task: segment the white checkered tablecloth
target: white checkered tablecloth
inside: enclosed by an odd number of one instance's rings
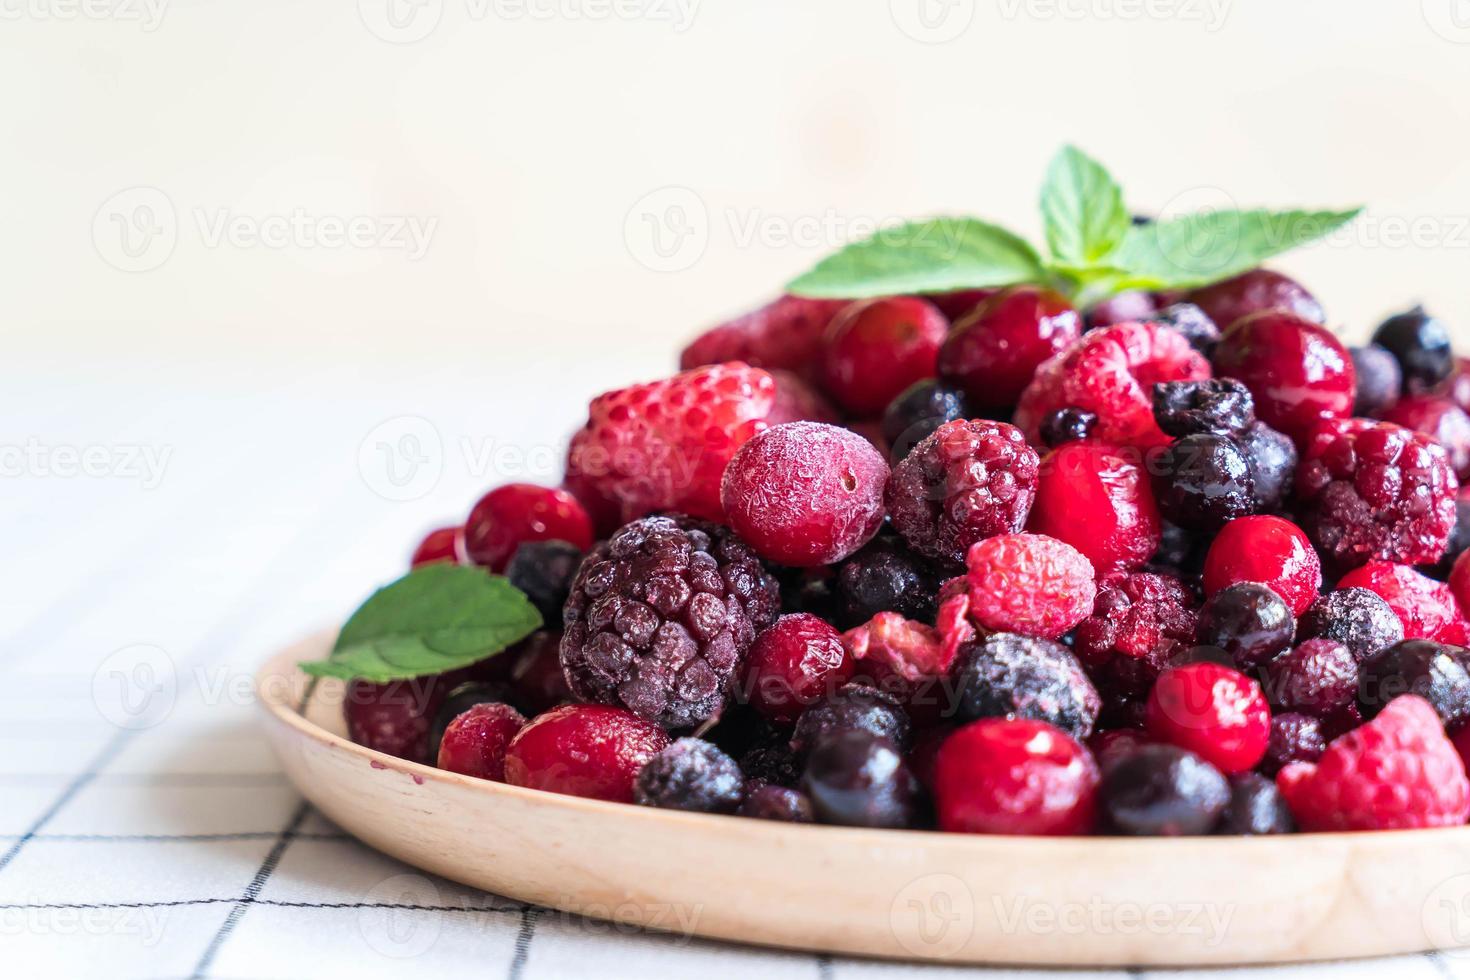
[[[352,369],[301,376],[252,369],[191,388],[161,370],[141,365],[71,382],[8,381],[3,409],[16,443],[34,438],[42,448],[22,477],[4,477],[0,685],[0,977],[37,978],[500,976],[533,980],[566,976],[836,978],[937,974],[1043,977],[1047,971],[943,969],[760,950],[628,931],[491,896],[419,873],[358,844],[305,805],[283,778],[260,736],[247,678],[281,644],[342,616],[372,585],[395,575],[418,532],[463,510],[478,490],[504,476],[480,471],[459,448],[466,433],[490,434],[486,419],[516,418],[522,446],[556,439],[573,418],[527,419],[522,407],[534,388],[490,392],[451,374],[419,376],[410,394]],[[408,502],[388,501],[363,442],[375,425],[405,416],[430,420],[443,445],[419,447],[441,471],[432,486]],[[1235,973],[1257,977],[1470,977],[1470,958],[1439,956]],[[71,477],[37,461],[66,446],[110,452],[107,473]],[[143,450],[169,456],[161,474],[137,461]]]

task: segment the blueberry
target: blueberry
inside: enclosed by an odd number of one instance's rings
[[[1424,391],[1451,376],[1454,365],[1450,334],[1445,324],[1417,306],[1412,310],[1390,317],[1379,326],[1372,337],[1373,343],[1387,350],[1399,363],[1405,385],[1410,391]]]
[[[1054,448],[1067,442],[1083,440],[1087,438],[1099,420],[1095,413],[1083,409],[1068,407],[1053,412],[1046,416],[1041,425],[1040,435],[1047,447]]]
[[[1290,812],[1274,782],[1256,773],[1250,772],[1230,777],[1230,799],[1216,829],[1217,834],[1253,836],[1290,833],[1296,828]]]
[[[1201,432],[1178,439],[1158,455],[1151,465],[1156,501],[1165,520],[1183,527],[1203,531],[1216,531],[1233,519],[1254,513],[1257,506],[1255,483],[1246,452],[1232,436],[1211,432]]]
[[[732,813],[743,800],[744,777],[737,763],[712,743],[696,738],[681,738],[672,743],[644,764],[635,781],[635,801],[642,805],[693,812]]]
[[[1259,583],[1241,582],[1226,587],[1207,600],[1200,611],[1198,641],[1202,645],[1219,647],[1231,656],[1238,669],[1247,670],[1263,665],[1291,645],[1295,630],[1295,622],[1290,606],[1272,589]]]
[[[906,389],[889,404],[883,414],[881,424],[882,434],[890,447],[892,460],[896,462],[906,457],[913,447],[948,421],[972,418],[972,410],[965,395],[961,390],[931,379],[917,382]]]
[[[1221,330],[1214,320],[1195,304],[1182,302],[1167,306],[1154,315],[1150,319],[1164,324],[1182,334],[1195,350],[1207,357],[1211,356],[1221,336]]]
[[[1257,512],[1271,512],[1280,509],[1291,489],[1299,457],[1295,446],[1290,438],[1258,420],[1238,437],[1249,462],[1255,489]]]
[[[1428,566],[1421,569],[1427,574],[1442,581],[1448,580],[1450,572],[1458,556],[1470,547],[1470,497],[1461,495],[1456,497],[1456,524],[1452,531],[1444,554],[1439,561],[1432,566]]]
[[[956,682],[956,715],[965,722],[986,718],[1029,719],[1048,723],[1081,740],[1091,735],[1101,708],[1101,699],[1075,656],[1058,642],[1006,633],[995,633],[964,647],[957,655],[952,669]]]
[[[1452,730],[1470,719],[1470,675],[1464,666],[1466,650],[1427,640],[1415,639],[1401,642],[1378,652],[1363,662],[1358,697],[1358,706],[1364,718],[1371,720],[1394,698],[1409,692],[1422,697],[1434,707],[1447,729]]]
[[[1158,426],[1168,435],[1178,437],[1199,433],[1235,434],[1243,432],[1255,420],[1253,399],[1249,390],[1241,383],[1232,379],[1224,378],[1196,381],[1180,381],[1155,384],[1153,395],[1153,413]]]
[[[812,751],[802,778],[802,789],[810,799],[817,818],[823,823],[876,828],[902,828],[914,825],[920,800],[918,783],[905,763],[898,747],[891,739],[864,731],[851,730],[823,739]]]
[[[1103,777],[1100,789],[1100,803],[1105,822],[1115,833],[1131,836],[1190,836],[1208,834],[1213,830],[1231,798],[1229,784],[1219,771],[1192,753],[1168,745],[1145,745],[1112,764]]]
[[[510,583],[522,591],[541,613],[546,624],[554,629],[562,624],[562,608],[568,596],[571,584],[583,558],[582,551],[568,542],[557,540],[543,540],[523,543],[516,550],[506,568],[506,576]]]
[[[1328,593],[1316,599],[1301,616],[1298,623],[1298,640],[1322,638],[1338,642],[1348,648],[1359,661],[1404,639],[1402,621],[1383,598],[1365,588],[1351,587]]]
[[[800,756],[805,756],[828,738],[855,729],[887,738],[901,748],[907,748],[910,736],[910,722],[900,702],[890,694],[868,685],[851,683],[840,688],[824,701],[807,709],[798,720],[791,739],[791,747]]]
[[[763,785],[752,788],[737,812],[740,817],[798,823],[810,823],[814,821],[813,807],[810,799],[798,790],[776,785]]]
[[[1389,351],[1376,345],[1349,348],[1355,369],[1356,389],[1353,415],[1364,417],[1372,416],[1397,401],[1402,393],[1403,376],[1397,360]]]
[[[862,624],[879,612],[896,612],[912,620],[932,621],[936,610],[935,598],[940,584],[938,575],[929,562],[908,548],[896,537],[884,536],[876,539],[841,565],[836,577],[835,595],[838,626],[845,629]]]

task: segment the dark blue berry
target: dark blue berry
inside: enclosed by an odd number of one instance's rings
[[[1216,829],[1217,834],[1253,836],[1291,833],[1296,828],[1290,812],[1274,782],[1256,773],[1243,773],[1230,777],[1230,799]]]
[[[1470,720],[1470,675],[1464,666],[1467,650],[1420,638],[1401,642],[1376,653],[1363,662],[1357,702],[1363,718],[1371,720],[1393,699],[1404,694],[1415,694],[1425,699],[1433,706],[1449,731]]]
[[[1470,496],[1460,495],[1456,497],[1456,524],[1452,531],[1444,554],[1438,563],[1421,569],[1427,574],[1442,581],[1447,581],[1456,559],[1470,546]]]
[[[952,670],[956,686],[955,714],[961,723],[987,718],[1029,719],[1048,723],[1082,740],[1092,733],[1103,702],[1074,654],[1058,642],[1007,633],[995,633],[963,647],[957,655]]]
[[[751,790],[737,812],[738,816],[775,821],[799,823],[811,823],[815,819],[811,800],[798,790],[776,785],[761,785]]]
[[[1282,507],[1291,489],[1299,457],[1296,447],[1290,438],[1257,420],[1237,437],[1249,463],[1255,490],[1257,513],[1275,512]]]
[[[1211,356],[1221,337],[1221,328],[1198,306],[1191,303],[1175,303],[1160,310],[1148,319],[1163,324],[1182,334],[1195,350],[1207,357]]]
[[[541,613],[547,627],[556,628],[562,624],[562,610],[570,590],[571,584],[583,557],[583,552],[568,542],[557,540],[543,540],[523,543],[516,550],[506,568],[505,574],[510,583],[523,592]]]
[[[1360,661],[1404,639],[1402,622],[1386,601],[1375,593],[1359,586],[1327,593],[1314,601],[1298,620],[1297,637],[1299,641],[1315,638],[1329,639],[1342,644]]]
[[[1388,407],[1398,400],[1402,392],[1403,375],[1397,359],[1385,349],[1376,345],[1349,348],[1355,369],[1356,391],[1353,412],[1354,416],[1369,417]]]
[[[929,561],[915,553],[894,536],[879,537],[843,563],[837,573],[835,593],[838,626],[847,629],[864,623],[880,612],[896,612],[912,620],[932,621],[936,610],[936,596],[940,585],[939,576]]]
[[[1222,378],[1196,381],[1181,381],[1156,384],[1153,393],[1153,413],[1158,426],[1169,436],[1180,437],[1198,433],[1238,434],[1245,431],[1255,420],[1253,399],[1249,390],[1240,381]]]
[[[744,796],[744,777],[737,763],[712,743],[696,738],[680,738],[650,759],[639,772],[635,785],[635,799],[639,804],[667,809],[709,813],[730,813],[739,806]]]
[[[891,457],[895,462],[906,457],[913,447],[946,422],[974,417],[964,392],[933,379],[916,382],[899,395],[886,407],[881,422],[882,433],[890,448]]]
[[[1230,655],[1237,669],[1248,671],[1265,664],[1292,644],[1296,624],[1290,607],[1273,589],[1258,583],[1242,582],[1230,585],[1209,598],[1200,610],[1197,641],[1200,645],[1218,647]]]
[[[1100,789],[1100,804],[1105,824],[1115,833],[1132,836],[1190,836],[1208,834],[1214,829],[1230,799],[1230,787],[1222,773],[1196,755],[1173,746],[1145,745],[1126,755],[1111,765],[1104,775]]]
[[[1258,507],[1254,479],[1247,455],[1238,441],[1229,435],[1212,432],[1200,432],[1180,438],[1160,452],[1151,464],[1155,496],[1161,514],[1171,523],[1198,531],[1216,531],[1235,518],[1254,513]]]
[[[886,692],[865,684],[851,683],[840,688],[824,701],[807,709],[798,720],[791,739],[791,747],[800,756],[806,756],[821,742],[834,735],[856,730],[888,738],[901,748],[908,747],[911,727],[909,719],[898,699]]]
[[[1050,413],[1042,422],[1040,434],[1047,447],[1054,448],[1068,442],[1086,440],[1098,422],[1098,416],[1094,413],[1080,408],[1068,407]]]
[[[824,823],[875,828],[902,828],[912,826],[917,816],[920,799],[917,781],[907,766],[898,747],[891,739],[864,731],[847,731],[824,739],[812,750],[800,785],[811,801],[818,820]]]
[[[1268,776],[1274,776],[1286,765],[1293,762],[1315,762],[1327,748],[1327,739],[1320,720],[1306,715],[1295,713],[1280,713],[1272,716],[1267,752],[1259,765],[1260,770]]]
[[[1455,366],[1449,330],[1443,322],[1416,306],[1413,310],[1390,317],[1379,326],[1372,337],[1373,343],[1387,350],[1399,362],[1405,386],[1412,391],[1425,391],[1449,377]]]

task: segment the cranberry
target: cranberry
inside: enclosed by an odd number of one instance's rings
[[[1295,762],[1315,762],[1327,748],[1327,741],[1320,721],[1313,717],[1295,713],[1273,714],[1267,750],[1259,766],[1260,770],[1272,777],[1288,764]]]
[[[662,728],[620,708],[598,705],[564,705],[535,718],[514,737],[505,756],[505,778],[512,785],[613,802],[633,802],[635,781],[644,764],[670,744]]]
[[[413,762],[430,764],[429,743],[433,719],[448,692],[462,681],[470,679],[467,672],[457,671],[452,673],[379,683],[356,679],[347,684],[344,712],[349,739],[370,749]]]
[[[884,517],[883,496],[889,470],[881,454],[861,436],[842,428],[811,422],[799,422],[774,427],[748,441],[733,457],[723,477],[721,498],[730,526],[764,558],[789,566],[820,566],[838,562],[857,551],[877,533]]]
[[[1451,466],[1461,482],[1470,477],[1470,415],[1449,399],[1437,397],[1412,395],[1404,398],[1382,413],[1383,419],[1427,435],[1445,449]]]
[[[519,545],[526,542],[554,539],[565,541],[584,551],[591,547],[594,536],[592,522],[583,506],[568,491],[527,484],[509,484],[490,491],[475,504],[466,521],[464,534],[465,550],[469,560],[497,572],[503,571]]]
[[[1301,615],[1317,597],[1322,581],[1320,561],[1303,531],[1289,521],[1273,516],[1260,515],[1239,518],[1226,525],[1216,538],[1207,555],[1204,570],[1204,590],[1207,595],[1213,595],[1227,586],[1241,582],[1256,582],[1265,584],[1287,601],[1295,615]]]
[[[1020,285],[1002,291],[953,328],[941,348],[937,365],[942,377],[963,389],[975,405],[1004,407],[1013,406],[1042,363],[1064,349],[1081,335],[1081,324],[1077,313],[1063,296],[1051,290],[1033,285]]]
[[[1149,479],[1131,455],[1096,441],[1068,443],[1052,451],[1044,460],[1028,528],[1070,544],[1086,556],[1099,574],[1141,566],[1157,551],[1161,538],[1161,524]]]
[[[1104,775],[1099,795],[1105,826],[1114,833],[1131,836],[1193,836],[1211,833],[1231,799],[1229,784],[1219,771],[1195,754],[1170,745],[1144,745],[1110,765]]]
[[[1376,345],[1349,348],[1354,365],[1356,380],[1353,416],[1371,416],[1387,408],[1400,398],[1402,390],[1402,372],[1397,361],[1391,353]]]
[[[436,529],[428,533],[416,548],[411,558],[411,567],[416,568],[435,562],[443,562],[458,563],[462,560],[463,526],[451,526]]]
[[[928,379],[912,385],[891,402],[884,412],[881,423],[883,437],[891,449],[891,457],[895,463],[905,458],[916,445],[946,422],[969,419],[974,415],[964,394],[960,389],[948,386],[935,379]]]
[[[1452,594],[1462,610],[1470,608],[1470,558],[1465,557],[1470,554],[1470,549],[1461,553],[1454,563],[1448,580],[1448,584]]]
[[[1405,639],[1455,639],[1449,633],[1461,620],[1461,610],[1452,587],[1429,578],[1411,567],[1383,561],[1373,561],[1349,573],[1339,580],[1339,588],[1363,587],[1382,597],[1402,622]]]
[[[1245,316],[1268,310],[1285,311],[1312,323],[1326,323],[1326,316],[1319,302],[1303,287],[1292,279],[1268,269],[1257,268],[1225,281],[1197,289],[1188,294],[1187,299],[1202,309],[1223,330],[1227,330]]]
[[[815,387],[793,372],[781,370],[770,370],[770,374],[775,386],[775,399],[765,419],[766,423],[773,426],[789,422],[808,421],[833,424],[839,421],[839,413]]]
[[[1449,378],[1455,366],[1449,330],[1442,321],[1426,313],[1421,306],[1391,317],[1379,326],[1372,337],[1373,343],[1387,350],[1399,363],[1406,386],[1413,392],[1425,391]]]
[[[1043,722],[1029,720],[984,719],[960,728],[943,743],[935,760],[935,795],[939,829],[952,832],[1053,836],[1086,834],[1094,827],[1099,768],[1087,750],[1067,734]]]
[[[1278,311],[1266,311],[1238,321],[1226,331],[1213,357],[1216,374],[1244,381],[1254,397],[1256,414],[1264,422],[1301,442],[1321,420],[1349,416],[1353,408],[1356,382],[1352,361],[1342,343],[1326,329],[1301,317]]]
[[[1270,663],[1265,669],[1265,686],[1273,707],[1280,710],[1299,712],[1321,718],[1326,718],[1347,707],[1356,697],[1359,677],[1358,660],[1344,645],[1328,639],[1316,638],[1307,640],[1291,651]]]
[[[1158,740],[1192,751],[1226,774],[1250,770],[1263,758],[1270,736],[1270,714],[1265,697],[1256,682],[1237,671],[1213,663],[1203,662],[1167,670],[1160,676],[1148,698],[1146,718],[1148,732]]]
[[[824,336],[821,355],[824,386],[847,411],[865,419],[876,416],[909,385],[934,375],[938,352],[950,325],[934,304],[917,297],[897,296],[852,304],[835,317]]]
[[[801,787],[811,801],[818,820],[824,823],[875,828],[905,828],[915,823],[920,799],[920,787],[904,761],[899,748],[891,739],[860,730],[850,730],[831,735],[818,743],[809,756]]]
[[[495,672],[497,676],[494,681],[485,680],[468,681],[457,685],[441,700],[432,718],[427,746],[426,757],[430,763],[437,759],[444,734],[453,720],[477,705],[496,703],[513,703],[513,697],[501,674],[506,657],[496,657]],[[483,668],[489,668],[492,664],[485,664]]]
[[[743,362],[753,367],[795,372],[809,381],[813,381],[821,338],[833,317],[849,304],[844,300],[816,299],[786,295],[778,298],[762,307],[707,330],[685,348],[680,357],[681,370],[736,361]]]
[[[1152,294],[1139,290],[1126,290],[1100,301],[1086,310],[1084,316],[1086,329],[1093,330],[1119,323],[1148,320],[1158,312],[1158,302]]]
[[[850,679],[854,666],[837,631],[823,620],[808,614],[785,615],[756,637],[744,666],[744,689],[751,705],[764,716],[780,723],[794,723],[803,711]]]
[[[511,706],[501,703],[484,703],[476,705],[459,715],[449,724],[440,743],[437,758],[438,768],[457,773],[498,782],[504,781],[506,751],[511,741],[526,723],[526,719]]]
[[[956,323],[970,314],[1000,290],[992,288],[961,289],[943,293],[925,294],[923,298],[934,304],[952,323]]]

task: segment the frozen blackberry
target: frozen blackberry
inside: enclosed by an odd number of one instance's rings
[[[885,410],[881,422],[881,431],[890,448],[890,457],[894,464],[906,457],[913,447],[933,433],[937,428],[947,422],[971,418],[974,414],[963,391],[934,379],[917,382],[902,392]]]
[[[1175,525],[1205,532],[1217,530],[1233,519],[1254,513],[1257,507],[1255,483],[1247,454],[1235,438],[1216,432],[1201,432],[1182,437],[1160,452],[1151,465],[1155,500],[1163,517]]]
[[[592,550],[576,575],[566,606],[561,662],[572,692],[581,700],[623,706],[636,715],[671,728],[689,726],[713,716],[725,702],[737,670],[757,631],[773,622],[779,609],[778,586],[748,547],[730,530],[682,516],[653,516],[630,522]]]
[[[1273,777],[1285,766],[1294,762],[1315,762],[1326,749],[1328,740],[1318,719],[1298,713],[1282,713],[1272,716],[1267,750],[1258,767],[1265,774]]]
[[[767,784],[788,787],[795,786],[801,771],[800,762],[791,748],[787,736],[753,746],[739,757],[739,766],[751,783]]]
[[[1255,773],[1243,773],[1230,777],[1230,799],[1216,829],[1217,834],[1252,836],[1291,833],[1296,828],[1289,809],[1273,781]]]
[[[910,736],[910,721],[898,699],[886,692],[865,684],[850,683],[840,688],[826,700],[806,710],[797,721],[790,745],[799,756],[805,756],[821,742],[835,734],[852,730],[859,730],[890,739],[901,748],[908,747]]]
[[[680,738],[647,761],[639,772],[635,784],[635,802],[657,808],[709,813],[731,813],[742,803],[744,778],[738,765],[714,744],[697,738]]]
[[[967,722],[987,718],[1027,719],[1049,723],[1080,740],[1091,735],[1101,708],[1101,699],[1075,656],[1062,643],[1008,633],[993,633],[960,649],[952,669],[956,684],[956,720]]]
[[[1112,764],[1103,775],[1100,791],[1100,804],[1106,825],[1115,833],[1131,836],[1190,836],[1208,834],[1215,828],[1230,799],[1230,787],[1225,777],[1211,765],[1192,753],[1173,746],[1152,744],[1140,747]]]
[[[1330,639],[1317,638],[1307,640],[1269,663],[1265,669],[1262,684],[1274,710],[1303,713],[1319,718],[1326,718],[1346,708],[1356,697],[1359,678],[1358,661],[1345,645]]]
[[[860,730],[848,730],[822,739],[811,752],[800,786],[810,800],[818,820],[824,823],[875,828],[904,828],[915,824],[920,802],[920,787],[903,759],[899,747],[889,738]]]
[[[1040,432],[1043,443],[1051,449],[1068,442],[1087,439],[1098,423],[1098,416],[1093,412],[1078,408],[1066,407],[1050,413],[1042,422]]]
[[[547,626],[558,629],[562,623],[562,610],[570,590],[572,581],[583,558],[583,552],[573,544],[558,540],[527,541],[518,547],[507,565],[505,574],[511,584],[522,591],[541,613]]]
[[[1238,434],[1246,430],[1254,420],[1254,403],[1249,390],[1240,382],[1227,378],[1168,382],[1155,385],[1153,393],[1153,408],[1155,419],[1165,433],[1176,438],[1198,433]]]
[[[1295,622],[1291,608],[1282,597],[1269,587],[1255,582],[1240,582],[1222,589],[1206,601],[1200,612],[1197,637],[1199,644],[1220,648],[1230,655],[1238,669],[1248,671],[1264,664],[1291,645],[1295,630]]]
[[[1147,318],[1161,323],[1182,334],[1195,350],[1207,357],[1211,355],[1221,336],[1221,329],[1205,311],[1195,304],[1182,302],[1167,306]]]
[[[1299,640],[1318,638],[1332,640],[1343,645],[1360,661],[1404,639],[1403,624],[1386,601],[1374,592],[1359,586],[1328,593],[1315,600],[1298,620],[1297,635]]]
[[[1353,414],[1360,417],[1371,417],[1396,402],[1402,393],[1402,372],[1397,360],[1389,351],[1376,345],[1349,348],[1355,370],[1356,384]]]
[[[1401,642],[1378,652],[1363,662],[1357,702],[1364,719],[1371,720],[1394,699],[1404,694],[1418,695],[1432,705],[1447,729],[1453,731],[1470,719],[1470,676],[1465,667],[1468,652],[1462,648],[1427,640],[1416,639]]]
[[[1443,322],[1416,306],[1413,310],[1386,319],[1373,334],[1372,342],[1386,350],[1398,361],[1406,388],[1415,392],[1427,390],[1450,376],[1455,366],[1449,330]]]
[[[941,579],[930,562],[909,549],[896,537],[880,536],[841,565],[836,577],[836,596],[837,622],[842,629],[849,629],[866,622],[879,612],[894,612],[912,620],[932,622],[936,612],[936,598]]]
[[[783,786],[771,785],[761,785],[751,790],[737,812],[740,817],[797,823],[812,823],[815,819],[811,800],[800,791]]]
[[[1100,583],[1092,614],[1076,628],[1073,649],[1085,665],[1100,666],[1115,657],[1170,659],[1194,644],[1197,625],[1196,603],[1190,590],[1176,578],[1150,573],[1116,573],[1105,577]]]
[[[1015,426],[985,420],[947,422],[919,444],[892,470],[885,496],[894,527],[913,549],[926,556],[959,566],[970,547],[981,539],[1022,530],[1036,494],[1040,459]]]
[[[1291,489],[1299,458],[1296,447],[1290,438],[1258,420],[1237,437],[1249,462],[1255,493],[1257,512],[1267,513],[1279,510],[1283,505]]]

